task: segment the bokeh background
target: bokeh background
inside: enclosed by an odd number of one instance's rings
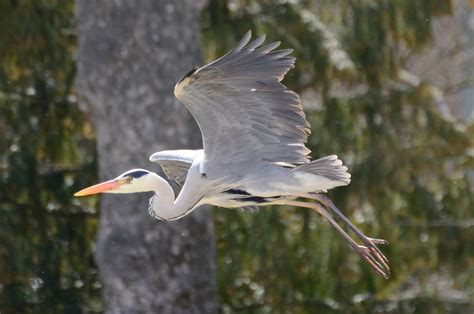
[[[416,1],[389,0],[371,1],[304,1],[210,0],[202,10],[200,36],[204,62],[212,60],[230,49],[248,29],[294,50],[298,62],[283,82],[301,95],[313,132],[308,145],[316,157],[337,153],[349,167],[353,177],[351,185],[331,191],[329,195],[348,217],[366,233],[389,241],[390,245],[382,248],[392,264],[392,279],[379,279],[321,217],[304,209],[277,208],[261,210],[254,214],[224,209],[213,209],[216,230],[219,312],[288,313],[339,312],[438,313],[472,313],[474,309],[474,109],[474,3],[470,1],[424,0]],[[0,313],[102,312],[101,284],[94,258],[94,243],[98,226],[98,199],[92,198],[77,200],[71,194],[97,180],[97,155],[91,117],[79,104],[75,88],[77,33],[74,1],[8,1],[0,3]]]

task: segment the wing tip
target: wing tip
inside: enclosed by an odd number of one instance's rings
[[[250,30],[248,30],[237,45],[233,50],[235,51],[239,51],[245,47],[249,42],[252,36],[252,31]]]

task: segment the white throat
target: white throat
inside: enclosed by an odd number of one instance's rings
[[[172,188],[168,182],[156,174],[153,174],[154,187],[155,195],[150,198],[149,208],[148,209],[151,216],[161,220],[177,220],[192,212],[197,206],[202,197],[202,194],[195,190],[189,189],[189,185],[184,185],[180,193],[176,198]],[[188,173],[187,181],[191,180]],[[190,170],[191,174],[194,170]],[[192,183],[190,186],[194,186]],[[200,177],[199,172],[198,175]]]
[[[167,220],[173,216],[173,208],[175,199],[175,195],[173,190],[169,183],[158,175],[154,173],[150,177],[149,181],[152,181],[152,189],[155,193],[150,199],[148,211],[153,217],[162,220]]]

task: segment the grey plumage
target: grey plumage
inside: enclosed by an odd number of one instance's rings
[[[168,178],[176,183],[181,186],[183,185],[190,167],[193,161],[196,156],[204,152],[201,150],[167,150],[163,151],[157,152],[150,156],[150,161],[158,163],[162,169],[164,173]]]
[[[196,120],[202,132],[205,155],[202,171],[206,173],[215,169],[219,173],[233,171],[228,166],[222,165],[224,160],[226,165],[235,162],[282,162],[300,164],[310,161],[307,156],[310,151],[305,146],[310,131],[299,96],[280,83],[287,71],[294,66],[295,58],[288,56],[292,51],[291,49],[273,51],[280,43],[274,43],[261,47],[266,37],[262,36],[249,43],[252,34],[248,31],[237,47],[221,58],[199,69],[189,77],[178,83],[175,89],[175,95],[188,109]]]
[[[348,172],[348,169],[336,155],[330,155],[307,163],[294,168],[292,169],[295,171],[301,171],[311,173],[317,175],[323,176],[331,180],[335,181],[339,181],[345,185],[349,184],[351,176]]]
[[[168,182],[156,174],[142,169],[127,172],[114,179],[78,192],[77,195],[86,195],[103,191],[110,193],[127,193],[154,191],[155,195],[150,199],[149,212],[155,218],[168,221],[180,219],[204,203],[221,207],[242,208],[254,211],[258,207],[270,205],[286,205],[310,208],[322,215],[342,235],[349,245],[373,267],[378,274],[387,278],[389,271],[387,260],[376,246],[387,241],[367,237],[346,218],[329,199],[320,193],[333,188],[349,184],[351,177],[346,166],[334,154],[311,162],[308,156],[310,151],[305,145],[310,131],[299,96],[284,86],[281,81],[288,70],[294,66],[295,58],[289,56],[292,49],[274,50],[279,46],[278,42],[263,45],[265,37],[260,37],[251,42],[251,35],[249,31],[234,49],[221,58],[202,67],[189,72],[175,85],[175,93],[195,118],[202,132],[203,150],[181,150],[156,152],[149,159],[159,163],[167,177],[183,186],[177,198]],[[361,241],[361,246],[345,232],[333,218],[330,212],[338,216]]]

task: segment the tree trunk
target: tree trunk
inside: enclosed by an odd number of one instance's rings
[[[150,168],[158,172],[158,166],[150,163],[147,159],[151,153],[162,149],[195,148],[201,146],[197,127],[186,110],[173,96],[174,83],[185,73],[199,63],[198,18],[203,5],[202,1],[185,0],[99,1],[78,0],[77,8],[79,39],[77,86],[81,97],[89,106],[96,132],[99,161],[99,178],[106,181],[131,168]],[[101,198],[100,225],[97,243],[96,258],[104,287],[104,300],[107,313],[210,313],[217,312],[215,280],[215,246],[211,213],[208,208],[199,210],[177,222],[160,222],[150,217],[147,212],[149,195],[141,194],[105,195]]]

